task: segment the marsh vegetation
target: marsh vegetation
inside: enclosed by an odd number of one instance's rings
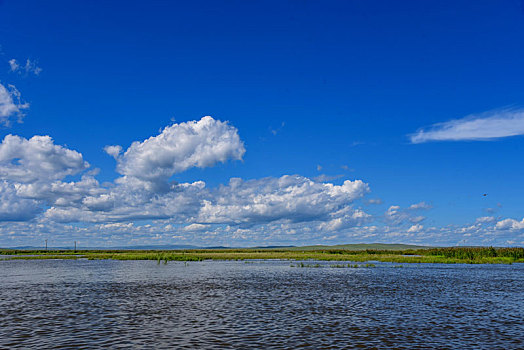
[[[520,262],[524,262],[524,248],[467,247],[455,247],[395,250],[389,249],[369,249],[361,250],[339,249],[309,249],[305,247],[300,250],[296,248],[288,249],[273,249],[269,248],[261,249],[206,249],[184,250],[84,250],[80,251],[64,250],[16,250],[6,249],[0,250],[0,254],[11,259],[81,259],[146,260],[154,260],[158,262],[181,261],[226,260],[252,260],[256,259],[269,260],[316,261],[340,261],[363,262],[375,261],[401,263],[465,263],[474,264],[497,263],[508,264]]]

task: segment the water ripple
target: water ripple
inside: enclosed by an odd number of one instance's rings
[[[271,349],[420,348],[522,349],[524,336],[524,265],[409,265],[399,269],[387,263],[377,264],[376,268],[348,269],[334,269],[325,264],[320,268],[297,268],[284,261],[259,261],[254,263],[226,262],[172,263],[161,265],[148,261],[43,261],[3,260],[0,265],[0,348],[74,348],[237,349],[258,348]]]

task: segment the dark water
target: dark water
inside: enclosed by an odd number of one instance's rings
[[[130,261],[0,260],[0,348],[204,348],[227,349],[309,348],[320,349],[356,348],[382,348],[524,349],[524,265],[415,265],[403,264],[404,268],[394,268],[394,264],[379,264],[374,268],[330,268],[328,263],[322,268],[297,268],[284,261],[228,262],[192,262],[187,266],[179,262],[158,265],[151,261]]]

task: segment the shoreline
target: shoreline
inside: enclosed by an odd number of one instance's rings
[[[349,250],[327,249],[323,250],[271,249],[221,249],[217,250],[209,249],[185,250],[50,250],[22,250],[0,249],[1,260],[81,259],[98,260],[155,260],[159,262],[178,261],[245,260],[273,260],[306,261],[374,262],[372,261],[399,263],[478,264],[501,264],[524,263],[524,248],[457,248],[438,248],[407,250]]]

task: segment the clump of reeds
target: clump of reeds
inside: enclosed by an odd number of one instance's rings
[[[321,265],[317,263],[315,264],[307,264],[303,262],[301,262],[297,264],[296,267],[307,268],[320,268],[321,266]],[[294,267],[296,266],[292,265],[290,266]]]
[[[347,263],[349,264],[334,264],[330,265],[330,267],[335,268],[366,268],[375,267],[375,264],[370,263],[364,264],[358,265],[360,264],[353,264]]]
[[[452,258],[472,260],[483,258],[508,257],[516,260],[524,258],[524,248],[505,248],[483,247],[448,247],[446,248],[436,248],[425,250],[424,253],[428,255],[439,256],[443,256],[448,258]]]

